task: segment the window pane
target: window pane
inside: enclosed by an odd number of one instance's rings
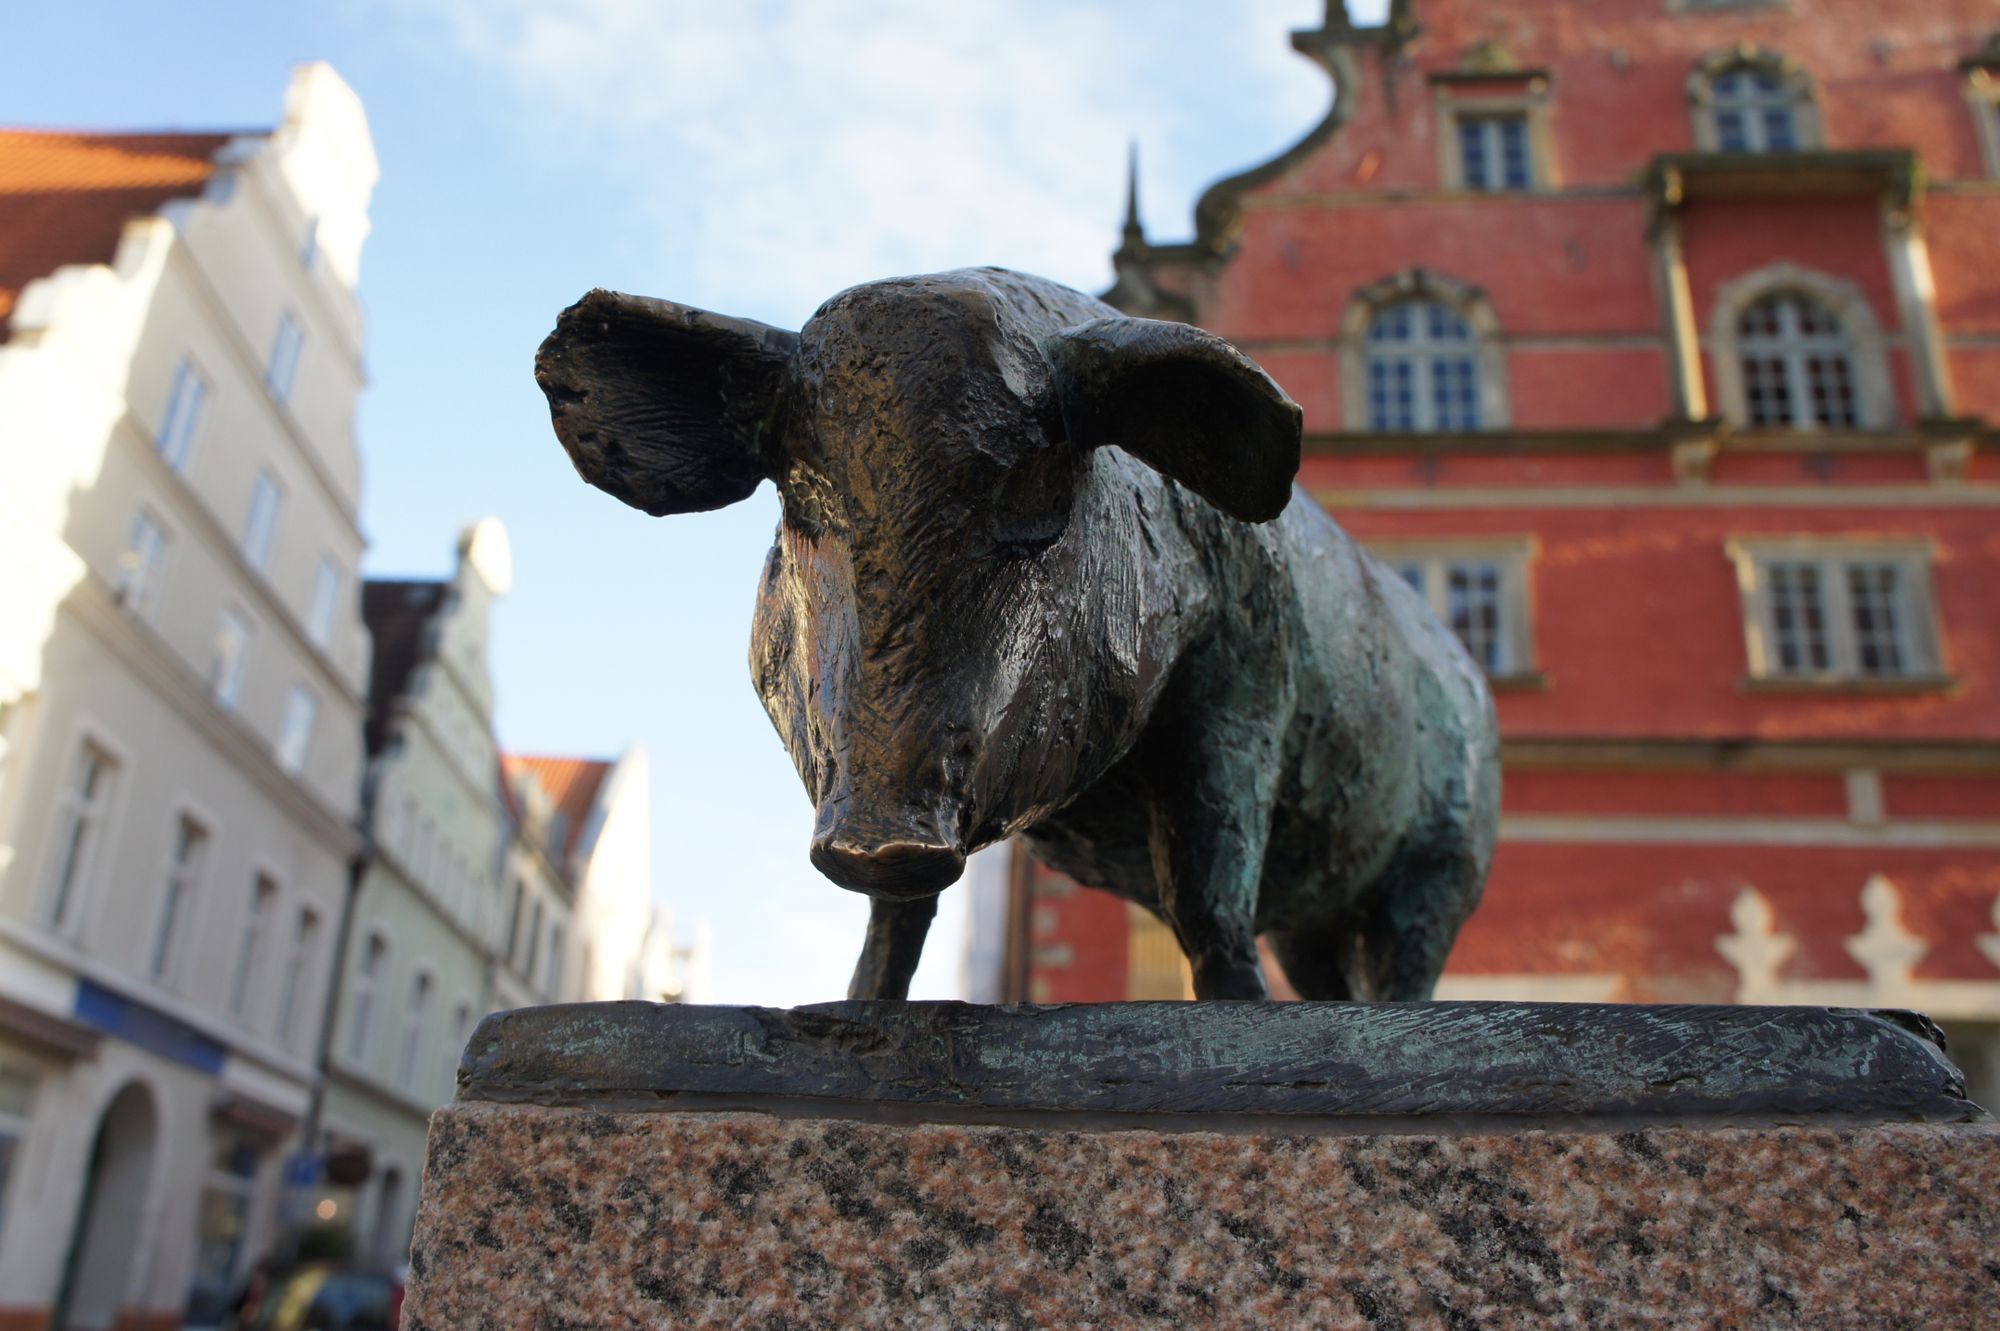
[[[1798,145],[1793,112],[1787,107],[1766,107],[1762,113],[1764,148],[1768,151],[1780,152],[1792,150]]]
[[[115,593],[120,603],[143,617],[149,614],[157,598],[157,590],[167,542],[165,531],[150,510],[142,508],[135,517],[127,548],[119,561]]]
[[[246,519],[241,550],[251,566],[261,569],[267,561],[273,541],[283,494],[276,480],[267,469],[258,474]]]
[[[1371,428],[1382,431],[1465,430],[1480,428],[1478,360],[1466,352],[1475,339],[1470,324],[1456,311],[1436,301],[1402,301],[1378,312],[1368,336],[1368,405]]]
[[[1903,645],[1903,625],[1909,620],[1900,603],[1903,594],[1900,568],[1893,564],[1852,564],[1846,570],[1856,652],[1858,673],[1871,676],[1900,675],[1911,670]]]
[[[326,646],[338,601],[342,578],[340,566],[330,557],[322,557],[317,567],[314,591],[308,621],[308,633],[317,645]]]
[[[247,669],[247,659],[253,632],[247,620],[233,610],[224,610],[219,625],[209,672],[209,683],[214,701],[225,710],[233,709],[238,699]]]
[[[1507,189],[1526,189],[1530,183],[1530,177],[1526,122],[1524,117],[1510,117],[1495,122],[1501,141],[1503,171],[1501,176]]]
[[[1813,418],[1818,423],[1831,426],[1855,426],[1858,420],[1850,366],[1844,355],[1816,355],[1806,360],[1807,375],[1812,397]]]
[[[1499,673],[1503,668],[1501,580],[1499,565],[1483,562],[1450,565],[1446,571],[1448,622],[1475,661],[1490,674]]]
[[[302,768],[310,742],[317,708],[317,701],[313,694],[303,686],[295,686],[288,699],[277,751],[279,761],[286,770],[296,773]]]
[[[190,818],[182,817],[178,822],[166,877],[148,965],[148,974],[157,981],[167,978],[196,886],[208,836],[206,830]]]
[[[266,374],[266,385],[275,400],[282,404],[289,399],[294,383],[302,347],[303,333],[295,318],[289,311],[282,315],[273,343]]]
[[[229,994],[228,1011],[239,1018],[245,1012],[249,995],[263,949],[263,942],[276,901],[277,886],[271,879],[261,874],[256,877],[239,943]]]
[[[200,422],[207,394],[207,385],[191,361],[183,358],[176,368],[157,441],[159,451],[170,467],[178,471],[185,469]]]
[[[1465,186],[1470,189],[1483,190],[1491,188],[1486,138],[1486,122],[1473,118],[1463,118],[1459,123],[1462,175]]]
[[[1819,568],[1816,564],[1787,562],[1769,564],[1766,570],[1774,658],[1778,673],[1815,673],[1829,670],[1831,662],[1825,627],[1825,613]]]
[[[1860,418],[1847,333],[1839,317],[1824,304],[1800,293],[1780,293],[1760,299],[1737,322],[1747,415],[1750,425],[1775,427],[1856,426]]]
[[[58,832],[52,843],[58,848],[51,870],[47,920],[59,929],[69,923],[84,878],[106,802],[115,765],[107,753],[92,743],[84,742],[58,814]]]

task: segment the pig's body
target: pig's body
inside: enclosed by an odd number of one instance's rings
[[[829,876],[876,899],[854,996],[900,996],[916,963],[938,891],[959,874],[966,852],[1017,833],[1052,867],[1156,910],[1182,940],[1201,997],[1262,997],[1254,938],[1265,932],[1304,997],[1424,999],[1483,884],[1498,813],[1497,741],[1484,678],[1417,596],[1288,484],[1298,462],[1298,408],[1234,349],[1198,330],[1127,319],[1074,290],[995,269],[873,283],[836,296],[799,334],[599,292],[568,313],[540,362],[561,437],[587,478],[651,512],[732,503],[765,476],[778,482],[785,513],[760,589],[751,653],[752,678],[816,805],[813,859]]]
[[[1023,834],[1038,857],[1077,880],[1164,912],[1154,853],[1154,820],[1181,810],[1183,836],[1264,839],[1261,858],[1216,910],[1249,917],[1253,932],[1268,934],[1293,984],[1306,998],[1428,998],[1458,927],[1477,903],[1490,857],[1499,793],[1496,729],[1486,684],[1458,642],[1405,582],[1354,544],[1326,513],[1301,493],[1272,525],[1234,522],[1137,463],[1106,453],[1104,481],[1146,496],[1135,508],[1156,513],[1135,536],[1135,558],[1158,566],[1170,609],[1151,648],[1168,662],[1165,685],[1140,716],[1131,746],[1105,774]]]

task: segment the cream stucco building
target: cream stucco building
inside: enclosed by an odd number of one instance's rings
[[[282,1167],[309,1103],[336,933],[354,857],[368,644],[357,610],[360,472],[352,419],[363,380],[363,325],[354,289],[377,163],[360,101],[328,66],[308,65],[293,75],[280,125],[266,134],[0,134],[0,176],[8,195],[0,255],[0,765],[0,1321],[75,1327],[177,1326],[232,1281],[276,1231]]]

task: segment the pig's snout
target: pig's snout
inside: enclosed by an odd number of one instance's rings
[[[933,896],[956,881],[964,871],[965,853],[942,837],[923,833],[868,835],[835,828],[814,837],[810,859],[823,874],[842,887],[879,898],[903,900]]]

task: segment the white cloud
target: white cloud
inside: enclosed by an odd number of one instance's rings
[[[1318,20],[1315,0],[1172,0],[1147,6],[992,0],[823,0],[781,4],[766,0],[572,0],[395,0],[399,10],[443,17],[464,52],[503,75],[521,106],[628,182],[633,205],[660,236],[662,275],[686,283],[666,295],[797,325],[828,294],[862,279],[976,263],[1004,263],[1088,287],[1102,284],[1118,224],[1125,146],[1135,135],[1145,147],[1156,233],[1182,235],[1198,185],[1277,150],[1314,120],[1326,99],[1324,79],[1287,46],[1286,29]],[[1220,160],[1194,160],[1220,131],[1263,125],[1262,135]]]

